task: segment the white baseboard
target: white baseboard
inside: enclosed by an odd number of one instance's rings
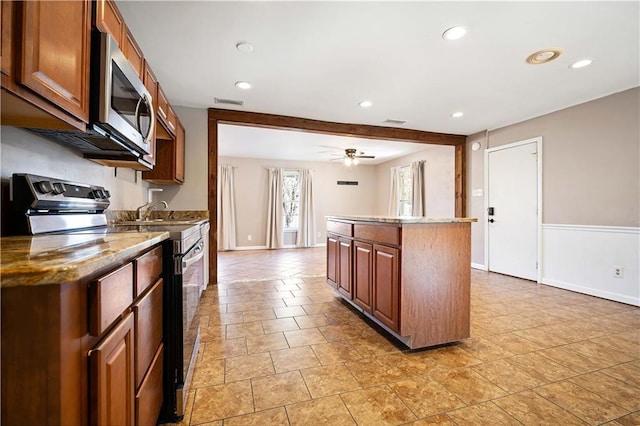
[[[633,305],[640,307],[640,228],[632,227],[598,226],[544,224],[542,228],[542,243],[541,282],[540,283]],[[624,271],[623,277],[614,277],[614,267],[622,267]]]
[[[488,267],[482,264],[474,263],[472,261],[471,265],[471,268],[474,269],[482,270],[484,271],[488,271]]]

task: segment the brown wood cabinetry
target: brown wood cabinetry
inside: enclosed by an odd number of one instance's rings
[[[398,267],[399,263],[399,250],[395,248],[376,244],[373,247],[373,282],[372,286],[373,290],[373,315],[393,331],[399,332],[399,306],[400,300],[399,281],[400,275]]]
[[[28,126],[46,128],[73,128],[85,130],[89,117],[89,85],[91,30],[91,0],[50,2],[44,1],[2,2],[2,68],[3,72],[2,85],[2,121],[4,125]]]
[[[97,425],[133,425],[135,420],[134,405],[134,319],[132,313],[128,313],[118,324],[90,353],[90,403],[91,423]]]
[[[124,37],[123,44],[121,49],[124,55],[132,66],[141,80],[144,79],[144,58],[143,54],[141,50],[130,31],[129,32],[128,27],[125,32]]]
[[[162,259],[156,247],[119,265],[100,270],[82,280],[70,283],[2,288],[0,300],[1,328],[1,424],[48,425],[72,424],[77,425],[156,424],[163,400],[163,300]],[[134,296],[134,288],[140,288],[140,296]]]
[[[381,221],[344,217],[327,221],[327,282],[336,288],[343,297],[412,349],[436,345],[464,339],[470,337],[470,224],[471,220],[466,219],[407,221],[397,218]],[[352,287],[342,285],[348,278],[354,282]]]
[[[143,83],[151,95],[154,111],[157,111],[158,107],[158,81],[147,60],[144,60],[144,68]],[[157,116],[156,121],[150,141],[150,154],[143,156],[143,160],[153,168],[156,162],[155,158],[156,156],[156,142],[158,126]]]
[[[143,179],[156,184],[183,184],[185,176],[185,129],[178,120],[175,139],[157,139],[156,152],[156,167],[151,171],[143,172]]]
[[[95,0],[95,6],[96,9],[94,26],[100,31],[111,35],[119,46],[122,51],[123,49],[123,42],[126,32],[126,28],[124,20],[113,0]]]

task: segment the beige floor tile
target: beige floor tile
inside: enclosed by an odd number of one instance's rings
[[[468,367],[446,371],[439,371],[432,373],[432,377],[461,400],[467,404],[473,404],[507,395],[504,391]]]
[[[633,358],[640,359],[640,340],[627,340],[623,338],[628,334],[622,333],[618,335],[608,336],[604,336],[598,339],[594,339],[599,343],[608,346],[617,351],[623,353],[628,356]]]
[[[315,315],[296,316],[294,318],[301,329],[312,328],[323,326],[330,325],[330,322],[327,317],[323,314],[313,314]]]
[[[237,312],[241,312],[274,308],[278,308],[287,307],[282,299],[274,299],[272,300],[254,300],[250,302],[228,304],[226,309],[228,313]]]
[[[349,370],[343,364],[336,364],[327,366],[305,369],[300,371],[308,389],[311,395],[314,399],[336,394],[355,390],[361,387]]]
[[[447,415],[459,425],[470,425],[479,426],[484,425],[488,426],[509,425],[520,425],[521,423],[509,414],[494,404],[490,401],[452,411],[448,412]]]
[[[224,419],[224,425],[227,426],[289,426],[290,424],[284,407],[278,407],[276,408],[267,410],[235,417]]]
[[[576,342],[566,347],[592,359],[596,362],[600,362],[604,366],[610,366],[625,362],[631,361],[635,358],[622,352],[617,351],[606,345],[592,340],[586,340],[588,341]]]
[[[571,343],[571,339],[565,336],[560,336],[544,330],[542,327],[535,328],[515,331],[513,334],[531,341],[540,345],[546,348],[551,347],[563,345]]]
[[[274,333],[262,335],[247,336],[246,339],[248,353],[251,354],[276,350],[285,349],[289,347],[283,333],[279,332],[278,333]]]
[[[311,329],[296,330],[290,331],[285,331],[284,334],[288,343],[290,347],[307,346],[314,344],[319,344],[327,342],[323,335],[319,331],[316,327]]]
[[[211,360],[204,362],[197,363],[194,370],[192,382],[192,387],[195,389],[202,387],[224,383],[225,373],[225,364],[224,359],[218,359],[216,360]]]
[[[564,381],[537,388],[535,392],[590,424],[598,424],[612,420],[623,415],[628,414],[629,411],[569,381]]]
[[[636,426],[640,425],[640,411],[633,413],[620,417],[609,423],[606,425],[615,426]]]
[[[265,320],[262,321],[262,326],[265,333],[271,333],[287,331],[294,330],[298,330],[299,328],[296,322],[293,317],[284,318]]]
[[[235,339],[218,341],[210,343],[205,343],[202,358],[202,362],[207,362],[218,359],[246,355],[247,353],[246,339],[244,337]]]
[[[243,322],[249,322],[265,320],[270,319],[275,319],[276,317],[272,307],[267,309],[256,310],[246,311],[242,312],[243,316]]]
[[[421,376],[415,378],[394,383],[389,386],[412,411],[417,417],[421,418],[451,410],[465,406],[465,404],[453,394],[429,376]]]
[[[469,353],[458,346],[452,345],[434,349],[430,349],[420,352],[421,356],[435,364],[437,369],[455,369],[480,364],[481,360],[473,356]]]
[[[597,395],[630,411],[640,411],[640,387],[637,387],[600,372],[596,372],[572,378],[570,382],[590,391]]]
[[[538,353],[554,361],[579,373],[585,373],[597,370],[605,366],[602,361],[584,355],[569,348],[569,346],[557,346],[559,347],[550,348],[539,351]]]
[[[512,356],[514,353],[500,346],[493,343],[489,339],[476,338],[473,338],[462,341],[458,347],[469,353],[474,357],[483,361],[491,361]]]
[[[306,311],[300,306],[291,306],[289,307],[273,308],[277,318],[284,318],[298,316],[306,315]]]
[[[623,381],[636,387],[640,387],[640,363],[637,363],[636,367],[633,362],[631,363],[621,364],[605,369],[601,370],[601,372],[607,375]]]
[[[299,296],[301,297],[297,297],[283,298],[283,299],[285,303],[288,307],[298,306],[311,304],[312,302],[308,297],[304,296]]]
[[[244,322],[242,313],[219,313],[215,315],[210,315],[209,318],[208,326],[222,325],[226,325],[231,324],[240,323]]]
[[[588,424],[551,402],[532,391],[525,391],[520,393],[497,399],[492,402],[525,425],[530,426],[534,426],[583,425]]]
[[[280,350],[271,352],[271,355],[276,373],[280,373],[295,370],[320,366],[320,363],[310,346],[300,347]]]
[[[399,353],[400,351],[396,345],[392,343],[384,337],[378,334],[377,334],[370,337],[351,339],[350,342],[353,348],[361,354],[364,358],[394,353]]]
[[[255,409],[259,411],[271,408],[308,400],[312,399],[299,372],[293,371],[280,374],[251,379]]]
[[[472,366],[472,369],[508,393],[514,393],[529,389],[545,384],[545,382],[529,374],[525,371],[503,359]]]
[[[351,345],[351,344],[345,341],[336,341],[323,344],[312,345],[313,350],[320,362],[324,365],[353,361],[362,359],[362,357]]]
[[[213,326],[205,327],[201,327],[200,332],[200,341],[206,343],[206,342],[217,341],[222,340],[226,338],[226,325],[215,325]]]
[[[228,383],[230,382],[268,375],[274,374],[275,372],[272,360],[269,353],[261,353],[257,354],[227,358],[225,361],[225,382]]]
[[[254,411],[251,384],[248,380],[225,384],[200,388],[196,390],[191,417],[191,424],[199,424],[249,413]]]
[[[328,397],[289,405],[286,408],[292,426],[307,426],[318,425],[347,426],[356,424],[341,398],[337,396],[332,396]]]
[[[458,426],[451,418],[444,414],[432,416],[426,418],[417,420],[412,422],[406,423],[405,426],[428,426],[432,425],[447,426]]]
[[[549,383],[561,380],[577,375],[577,373],[570,369],[536,352],[534,353],[528,353],[519,355],[506,359],[510,363],[524,371],[531,376],[544,383]]]
[[[341,397],[345,404],[356,421],[360,425],[396,425],[408,422],[416,419],[416,417],[395,393],[386,386],[378,386],[371,388],[365,389],[342,394]]]
[[[232,339],[255,335],[263,335],[264,333],[261,321],[256,321],[252,322],[235,324],[230,324],[226,326],[226,339]]]
[[[323,334],[327,341],[336,341],[341,340],[356,339],[362,337],[362,331],[357,327],[353,325],[333,325],[329,326],[319,327],[320,332]]]
[[[354,376],[361,386],[366,387],[393,382],[401,380],[404,378],[401,371],[394,366],[391,366],[384,362],[379,358],[364,358],[360,360],[346,363],[345,365]]]

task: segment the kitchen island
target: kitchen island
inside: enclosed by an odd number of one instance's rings
[[[470,224],[478,219],[469,218],[387,217],[375,216],[327,216],[327,283],[335,288],[344,299],[411,349],[427,347],[462,340],[470,337]]]

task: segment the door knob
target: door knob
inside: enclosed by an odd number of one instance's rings
[[[496,221],[492,218],[491,217],[488,221],[490,222],[488,223],[493,223]]]

